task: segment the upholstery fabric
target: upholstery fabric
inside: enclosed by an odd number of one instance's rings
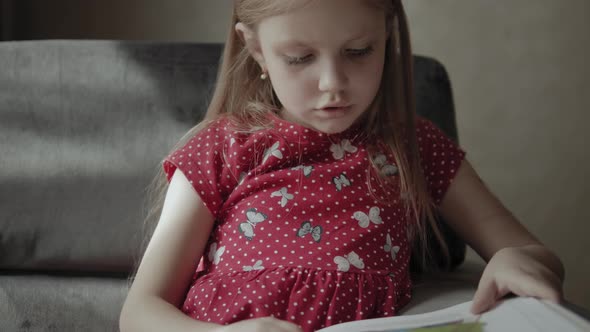
[[[118,331],[118,318],[129,285],[126,279],[87,276],[83,277],[40,275],[23,275],[0,275],[0,331]]]
[[[221,49],[219,45],[158,45],[110,42],[48,41],[3,43],[0,49],[0,136],[0,268],[103,271],[128,272],[132,266],[141,237],[142,211],[146,188],[169,149],[202,114],[216,74],[216,68]]]

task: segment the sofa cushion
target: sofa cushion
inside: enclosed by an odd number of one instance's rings
[[[84,277],[65,277],[45,275],[0,275],[0,327],[1,331],[118,331],[118,319],[128,288],[128,283],[127,279]]]
[[[202,115],[213,83],[221,49],[219,45],[160,44],[98,41],[32,41],[28,42],[3,42],[0,48],[0,118],[0,268],[24,269],[129,271],[142,238],[143,205],[146,188],[156,173],[159,163],[175,143]]]

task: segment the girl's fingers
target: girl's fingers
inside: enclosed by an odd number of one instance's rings
[[[478,314],[484,312],[494,304],[497,298],[501,297],[498,290],[496,283],[486,278],[482,278],[475,293],[472,304],[471,309],[472,314]]]
[[[559,303],[563,301],[563,286],[561,279],[554,273],[551,270],[547,277],[547,282],[550,284],[546,286],[549,288],[549,289],[545,298],[554,302]]]
[[[522,282],[520,283],[521,287],[513,287],[515,288],[510,290],[517,295],[522,296],[536,297],[537,298],[546,299],[557,303],[561,302],[562,298],[560,283],[557,283],[549,278],[543,279],[536,276],[529,275],[529,276],[523,278]]]
[[[512,278],[509,282],[486,278],[482,278],[474,297],[471,309],[471,313],[478,314],[490,309],[494,305],[496,301],[509,293],[513,293],[519,296],[535,297],[552,301],[558,303],[562,301],[561,282],[556,276],[552,275],[541,276],[527,275],[522,275],[518,278]],[[499,284],[506,285],[501,287],[498,286]]]
[[[491,308],[495,304],[497,300],[508,294],[510,291],[498,278],[494,276],[493,269],[492,270],[489,265],[484,272],[481,278],[474,296],[471,308],[471,312],[475,314],[479,314]]]

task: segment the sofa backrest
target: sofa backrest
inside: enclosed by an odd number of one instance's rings
[[[202,117],[212,92],[222,48],[219,44],[60,40],[7,42],[0,43],[0,269],[115,273],[126,274],[133,270],[143,236],[141,231],[144,217],[146,189],[160,167],[160,163],[180,137]],[[450,84],[444,68],[431,58],[415,57],[416,83],[419,113],[433,120],[449,135],[456,138],[455,120]],[[465,245],[449,234],[456,241],[452,245],[455,264],[463,260]]]

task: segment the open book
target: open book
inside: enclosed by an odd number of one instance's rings
[[[427,313],[413,315],[371,319],[342,323],[319,330],[316,332],[452,332],[485,332],[508,331],[528,332],[537,331],[565,332],[590,331],[590,323],[560,305],[550,302],[532,298],[514,297],[502,301],[494,308],[480,315],[474,315],[470,313],[471,302],[467,302],[443,309]]]

